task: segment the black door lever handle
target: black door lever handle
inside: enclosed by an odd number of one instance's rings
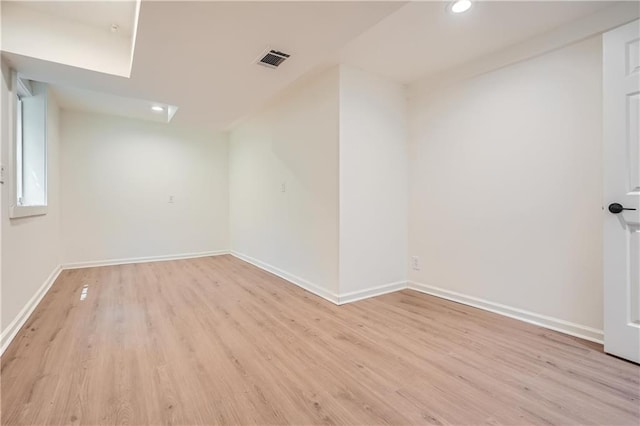
[[[608,206],[608,209],[611,213],[616,214],[620,213],[625,210],[637,210],[634,208],[626,208],[621,205],[622,204],[617,203],[613,203]]]

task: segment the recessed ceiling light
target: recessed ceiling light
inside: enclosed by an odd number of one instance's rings
[[[156,105],[152,106],[151,109],[155,112],[160,112],[164,111],[164,107]]]
[[[456,13],[456,14],[465,12],[471,8],[472,4],[471,0],[455,0],[450,6],[450,10],[452,13]]]

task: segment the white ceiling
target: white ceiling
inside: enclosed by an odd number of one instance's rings
[[[5,54],[12,64],[30,78],[60,85],[177,105],[179,109],[171,123],[222,129],[264,104],[300,77],[334,61],[338,50],[362,32],[402,6],[403,2],[167,2],[143,1],[140,9],[134,58],[130,79],[120,78],[14,54]],[[276,71],[256,65],[254,61],[268,46],[292,54],[290,58]]]
[[[469,11],[456,15],[445,10],[448,3],[436,2],[413,2],[406,5],[349,43],[341,52],[341,61],[388,77],[397,81],[408,83],[421,77],[447,69],[543,33],[612,5],[612,2],[602,1],[477,1]]]
[[[0,6],[2,10],[1,16],[0,37],[3,51],[67,65],[83,69],[126,77],[130,75],[132,63],[135,31],[133,31],[137,17],[139,1],[100,1],[96,2],[84,1],[1,1]],[[113,24],[120,26],[118,31],[110,31]]]
[[[100,28],[106,31],[110,31],[113,23],[119,26],[118,33],[127,36],[131,36],[133,31],[134,19],[137,0],[130,0],[70,1],[48,0],[44,1],[26,1],[20,2],[21,6],[54,16],[76,22]]]
[[[62,109],[75,111],[85,111],[102,114],[116,115],[122,117],[152,121],[163,123],[168,123],[177,110],[175,106],[162,104],[144,99],[136,99],[71,87],[67,87],[54,85],[49,85],[59,105]],[[163,111],[156,111],[152,109],[153,106],[162,107]]]
[[[612,2],[498,2],[478,1],[470,11],[461,15],[450,15],[442,2],[301,2],[169,2],[144,0],[141,6],[131,78],[117,77],[14,54],[4,54],[16,68],[34,79],[54,83],[64,91],[64,87],[115,95],[112,108],[126,110],[116,105],[130,98],[147,100],[135,103],[140,106],[152,101],[179,106],[172,123],[202,127],[216,130],[225,129],[240,118],[258,109],[295,81],[323,67],[342,62],[404,82],[437,72],[516,43],[597,11]],[[267,46],[290,53],[291,57],[276,71],[252,63]],[[66,107],[90,109],[86,102],[101,102],[102,97],[84,95],[82,103]],[[92,15],[87,8],[82,16]]]

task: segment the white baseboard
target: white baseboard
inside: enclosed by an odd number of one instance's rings
[[[553,330],[584,339],[602,344],[604,337],[604,332],[601,330],[555,318],[508,306],[429,285],[410,281],[407,288],[456,302],[471,306],[519,320]]]
[[[235,251],[231,251],[230,254],[239,259],[249,263],[257,267],[273,274],[302,288],[335,304],[339,304],[339,296],[336,294],[320,287],[306,280],[289,273],[271,265],[246,255]]]
[[[257,267],[273,274],[337,305],[341,305],[389,293],[407,288],[407,281],[400,281],[358,291],[342,294],[336,294],[320,287],[306,280],[259,260],[235,251],[231,251],[230,254]]]
[[[58,277],[62,270],[61,266],[57,266],[51,273],[42,285],[13,320],[0,335],[0,355],[4,353],[4,352],[33,312]]]
[[[273,274],[337,305],[345,304],[405,289],[410,289],[499,314],[570,335],[603,344],[604,332],[598,329],[539,314],[451,291],[422,283],[400,281],[379,286],[372,288],[339,295],[322,288],[308,281],[259,260],[235,251],[215,251],[174,255],[69,263],[56,267],[40,288],[27,303],[16,317],[0,335],[0,355],[3,353],[28,319],[57,278],[62,270],[102,266],[116,265],[185,259],[230,254],[257,267]]]
[[[405,280],[382,285],[367,289],[347,293],[339,295],[338,300],[339,305],[350,303],[365,299],[406,289],[408,284]]]
[[[0,355],[5,351],[20,329],[24,325],[28,319],[57,278],[62,270],[115,265],[175,260],[205,257],[229,254],[228,250],[161,256],[94,261],[68,263],[57,266],[44,283],[27,303],[16,317],[6,328],[0,335]]]
[[[478,308],[580,338],[602,344],[604,336],[603,331],[590,327],[543,315],[455,292],[429,285],[410,281],[400,281],[358,291],[342,294],[336,294],[323,289],[301,278],[259,260],[232,250],[230,254],[259,268],[271,273],[337,305],[347,304],[368,298],[406,289],[410,289],[438,297]]]
[[[193,253],[166,255],[132,258],[116,259],[76,262],[62,264],[62,269],[74,269],[94,267],[105,266],[110,266],[128,264],[154,262],[176,260],[204,257],[223,255],[231,253],[227,250],[220,250],[214,251]]]

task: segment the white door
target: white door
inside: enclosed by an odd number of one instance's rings
[[[605,211],[604,230],[604,344],[606,352],[635,362],[640,362],[640,21],[637,20],[604,34],[603,49],[604,152],[604,207]]]

